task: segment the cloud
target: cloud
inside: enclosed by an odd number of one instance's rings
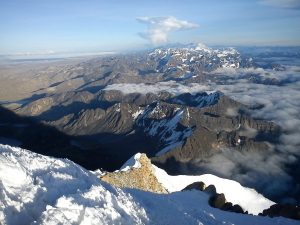
[[[299,66],[286,66],[284,70],[275,71],[277,70],[258,68],[236,69],[231,70],[225,69],[219,69],[211,73],[211,76],[216,76],[216,81],[208,84],[203,83],[203,85],[210,85],[208,90],[218,90],[235,99],[247,105],[263,105],[263,107],[249,112],[255,117],[273,121],[282,127],[282,133],[279,139],[279,143],[274,145],[268,152],[259,151],[255,152],[243,152],[226,149],[204,162],[195,162],[195,165],[202,169],[201,171],[214,173],[224,177],[236,180],[247,186],[253,187],[268,197],[280,202],[291,201],[300,201],[299,195],[300,191],[299,184],[300,180],[297,180],[290,174],[296,169],[300,162],[300,153],[299,149],[300,145],[300,100],[299,102],[300,95]],[[268,83],[255,83],[258,79],[252,80],[253,76],[260,77],[262,82],[267,78],[274,78],[279,81],[279,85],[271,85]],[[249,137],[255,136],[256,131],[252,129],[246,129],[241,131]],[[226,114],[235,114],[235,110],[229,109]],[[218,82],[218,75],[223,75],[219,78],[221,82]],[[223,78],[226,76],[227,80]]]
[[[28,52],[18,52],[11,55],[14,55],[26,56],[39,55],[50,55],[58,53],[53,50],[43,50],[45,51],[40,51],[30,52],[26,51]]]
[[[253,187],[261,193],[274,200],[284,202],[296,185],[295,184],[292,177],[288,173],[285,168],[285,164],[288,162],[294,162],[295,158],[288,157],[286,154],[279,154],[271,150],[268,152],[247,152],[233,151],[229,149],[224,149],[221,154],[217,154],[203,162],[195,162],[195,164],[201,171],[218,175],[222,177],[228,178],[239,181],[241,183],[249,187]]]
[[[118,90],[125,94],[135,93],[139,93],[144,94],[150,93],[159,94],[157,93],[162,92],[166,91],[172,94],[177,95],[184,93],[189,93],[193,94],[194,93],[206,91],[211,92],[207,90],[209,90],[209,86],[196,83],[186,84],[188,85],[181,84],[174,81],[169,81],[165,82],[160,82],[153,84],[137,83],[139,84],[131,83],[127,83],[115,84],[109,85],[105,87],[105,90]]]
[[[300,1],[298,0],[261,0],[260,3],[266,5],[272,6],[285,8],[289,8],[300,9]]]
[[[198,27],[198,25],[184,20],[180,20],[174,17],[171,16],[167,17],[140,17],[136,20],[147,25],[148,27],[146,31],[138,34],[143,38],[149,40],[151,43],[156,44],[164,43],[168,41],[168,37],[170,33],[170,32],[196,28]]]

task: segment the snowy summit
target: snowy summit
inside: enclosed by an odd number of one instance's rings
[[[226,212],[210,207],[207,202],[208,198],[207,194],[199,191],[176,192],[169,194],[157,194],[131,189],[119,189],[103,182],[95,175],[72,162],[66,159],[57,159],[37,154],[26,150],[5,145],[0,145],[0,220],[2,225],[11,224],[15,225],[22,224],[162,224],[246,224],[260,224],[265,225],[277,224],[288,225],[297,224],[299,222],[283,218],[276,218],[262,217]],[[163,171],[157,168],[159,180],[168,186],[171,191],[176,191],[179,181],[183,180],[182,186],[188,179],[171,178]],[[237,188],[243,189],[237,183]],[[211,178],[212,182],[218,178]],[[256,199],[261,200],[262,196]]]

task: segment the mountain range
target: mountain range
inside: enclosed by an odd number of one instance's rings
[[[278,105],[275,109],[279,116],[275,118],[270,100],[264,98],[282,88],[294,90],[292,97],[297,98],[298,67],[295,65],[297,52],[281,49],[267,52],[253,49],[211,48],[202,44],[157,48],[152,50],[127,54],[122,54],[80,59],[68,59],[52,62],[12,62],[1,67],[0,88],[1,103],[0,112],[0,143],[23,147],[44,155],[69,159],[89,170],[101,168],[104,172],[118,170],[129,158],[139,152],[146,153],[153,164],[163,169],[170,175],[197,175],[209,173],[239,181],[243,185],[254,188],[273,201],[285,203],[299,203],[300,179],[297,171],[299,167],[298,142],[292,137],[297,136],[298,129],[281,118],[290,116],[278,111],[291,112],[297,122],[295,101],[285,101],[287,105]],[[278,183],[274,189],[268,187],[268,181],[277,178]],[[265,95],[258,95],[260,90],[265,90]],[[291,61],[293,65],[283,63]],[[267,88],[273,88],[269,93]]]

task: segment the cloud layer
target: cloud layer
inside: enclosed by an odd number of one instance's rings
[[[138,21],[147,25],[148,27],[146,31],[138,34],[143,38],[148,40],[153,44],[158,44],[167,42],[170,32],[175,31],[197,28],[198,26],[197,24],[189,22],[184,20],[180,20],[174,17],[170,16],[168,17],[141,17],[137,18]]]
[[[213,75],[226,75],[228,78],[227,82],[220,84],[216,82],[210,84],[209,89],[219,90],[240,102],[250,105],[263,105],[263,107],[250,112],[255,117],[273,121],[282,127],[283,131],[280,137],[280,142],[270,148],[269,152],[256,151],[258,152],[242,152],[225,149],[222,153],[215,156],[206,161],[195,162],[195,165],[203,171],[209,171],[220,176],[230,178],[238,181],[245,185],[255,188],[274,200],[282,202],[289,202],[300,201],[299,195],[300,191],[299,182],[291,175],[298,169],[296,165],[300,163],[300,114],[300,81],[299,66],[286,66],[285,71],[275,71],[267,69],[236,69],[235,72],[223,70],[215,71]],[[281,85],[272,85],[260,83],[254,83],[250,80],[245,78],[247,74],[256,74],[261,77],[271,77],[283,82]],[[294,79],[294,83],[289,81]]]

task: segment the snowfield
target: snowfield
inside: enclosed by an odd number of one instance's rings
[[[263,210],[268,208],[275,203],[266,198],[252,189],[241,186],[238,182],[232,180],[220,178],[216,176],[210,174],[206,174],[197,176],[188,176],[184,175],[172,176],[168,175],[165,171],[153,165],[155,169],[155,173],[158,180],[169,192],[174,192],[179,191],[183,189],[190,184],[201,181],[207,185],[205,186],[214,185],[216,188],[217,193],[224,193],[226,200],[234,204],[238,204],[242,207],[244,211],[248,211],[250,214],[257,215],[263,211]]]
[[[57,159],[37,154],[26,150],[5,145],[0,145],[0,224],[22,225],[27,224],[136,224],[174,225],[195,224],[201,225],[232,224],[267,225],[276,224],[289,225],[298,224],[300,222],[283,218],[273,218],[253,216],[226,212],[208,206],[208,194],[198,191],[175,192],[170,194],[155,194],[132,189],[119,189],[103,182],[93,173],[84,169],[67,159]],[[170,187],[175,183],[170,178]],[[166,179],[163,184],[169,184]]]

